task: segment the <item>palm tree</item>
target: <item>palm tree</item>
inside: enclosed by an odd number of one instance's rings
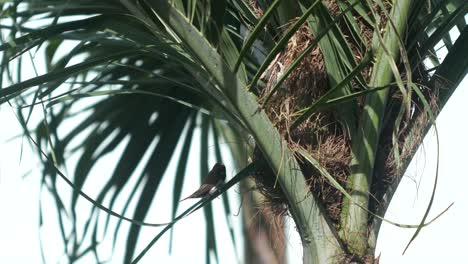
[[[62,231],[69,261],[73,262],[88,253],[93,253],[99,263],[97,231],[100,225],[98,208],[107,212],[105,230],[112,215],[133,223],[127,235],[125,263],[134,259],[136,242],[163,177],[173,177],[174,225],[192,141],[199,140],[200,175],[208,175],[210,158],[222,162],[219,139],[237,144],[227,144],[240,172],[220,189],[221,193],[240,181],[246,190],[255,187],[252,209],[262,203],[269,213],[264,214],[267,224],[287,213],[293,218],[302,241],[304,263],[372,263],[382,217],[411,158],[438,113],[467,72],[467,27],[464,19],[468,6],[464,0],[423,0],[403,1],[223,0],[209,1],[173,0],[13,1],[2,1],[2,30],[10,36],[2,39],[2,66],[0,100],[26,108],[17,115],[43,161],[44,184],[55,197],[62,227],[67,219],[72,223],[71,231]],[[97,162],[120,144],[125,146],[114,170],[95,198],[80,191],[88,178],[97,176],[89,172]],[[58,178],[67,179],[60,169],[71,154],[77,152],[79,158],[71,184],[73,191],[68,219],[57,186]],[[21,73],[22,60],[36,54],[37,50],[44,51],[46,73],[24,80]],[[114,205],[140,162],[145,164],[122,210],[115,212]],[[96,205],[83,226],[77,226],[76,204],[81,196]],[[212,196],[195,205],[203,205],[208,221],[208,251],[216,250],[210,201]],[[28,128],[29,117],[35,106],[43,109],[46,117],[35,129]],[[442,62],[435,55],[435,45],[442,40],[449,53]],[[176,173],[171,176],[164,173],[172,157],[178,160]],[[137,202],[132,217],[124,217],[133,197]],[[454,41],[447,32],[455,26],[461,35]],[[73,120],[73,129],[64,134],[61,129],[69,120]],[[420,224],[415,226],[417,234],[426,222],[427,212]],[[83,249],[84,239],[90,239],[91,246]],[[427,70],[424,61],[429,61],[435,66]],[[212,139],[215,151],[208,150]],[[200,138],[194,138],[195,131],[200,131]],[[177,143],[182,146],[175,156]],[[89,96],[98,98],[90,104]],[[147,251],[139,252],[138,260]]]

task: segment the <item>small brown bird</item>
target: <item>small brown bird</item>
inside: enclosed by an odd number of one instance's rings
[[[200,188],[191,195],[186,198],[183,199],[179,202],[192,198],[201,198],[207,195],[212,194],[216,191],[219,184],[223,183],[226,177],[226,170],[224,165],[220,163],[216,163],[213,167],[209,173],[207,177],[205,177],[203,182]]]

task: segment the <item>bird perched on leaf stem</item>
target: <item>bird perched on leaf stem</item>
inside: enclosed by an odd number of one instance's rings
[[[219,185],[219,184],[223,183],[226,177],[226,169],[224,165],[220,163],[216,163],[213,167],[209,173],[204,179],[202,184],[198,190],[196,191],[191,195],[185,198],[180,201],[181,202],[187,199],[194,198],[201,198],[214,193]]]

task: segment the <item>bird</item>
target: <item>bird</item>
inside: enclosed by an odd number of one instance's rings
[[[225,181],[226,175],[226,169],[224,165],[220,163],[216,163],[208,174],[204,179],[202,184],[198,190],[196,191],[191,195],[179,201],[181,202],[187,199],[194,198],[201,198],[214,193],[217,189],[218,186]]]

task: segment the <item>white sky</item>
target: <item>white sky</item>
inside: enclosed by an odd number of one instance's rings
[[[465,154],[468,144],[466,133],[468,129],[468,124],[462,120],[468,112],[467,106],[468,94],[468,78],[465,79],[440,114],[437,120],[440,144],[439,177],[435,199],[428,219],[435,217],[454,201],[453,207],[432,224],[423,229],[404,255],[402,256],[403,251],[414,232],[414,229],[403,229],[384,223],[381,230],[378,242],[377,251],[382,253],[381,263],[459,263],[467,258],[466,246],[468,242],[468,228],[466,221],[468,214],[468,198],[465,187],[468,186],[468,175],[464,166],[467,161]],[[418,151],[416,158],[412,162],[395,195],[385,217],[393,221],[408,224],[415,224],[419,223],[427,207],[434,183],[436,160],[436,139],[432,130],[424,140],[424,144]]]
[[[404,256],[400,255],[413,234],[414,229],[405,229],[383,224],[378,240],[377,255],[381,253],[381,263],[456,263],[466,259],[465,245],[468,245],[468,227],[465,222],[468,217],[468,197],[465,189],[468,184],[468,176],[464,167],[466,160],[465,152],[468,148],[468,140],[466,136],[468,125],[462,118],[468,113],[467,105],[468,97],[468,78],[466,78],[439,116],[437,121],[440,139],[440,158],[439,179],[435,200],[428,218],[432,219],[454,201],[452,208],[431,225],[423,229]],[[0,131],[0,213],[0,263],[36,263],[40,261],[38,204],[39,206],[40,166],[25,140],[21,155],[21,137],[11,141],[5,141],[21,133],[21,129],[10,107],[5,104],[0,107],[0,119],[3,125]],[[385,217],[393,221],[405,224],[418,224],[428,204],[434,180],[436,152],[434,133],[430,133],[409,168],[398,189]],[[176,224],[173,256],[167,255],[168,235],[156,245],[141,263],[153,263],[156,259],[162,263],[204,263],[204,239],[192,239],[203,235],[205,226],[202,212],[198,212]],[[52,215],[46,215],[46,223],[41,233],[48,242],[44,244],[47,260],[51,263],[67,263],[62,253],[62,243],[59,236],[54,207],[51,197],[44,193],[41,198],[51,202],[43,211]],[[289,230],[288,249],[295,253],[289,254],[294,260],[290,263],[301,263],[300,244],[294,230]],[[229,237],[225,229],[220,231],[220,242],[229,244],[229,251],[218,247],[223,263],[237,263],[232,254]],[[110,155],[92,172],[98,174],[109,173],[115,161]],[[158,232],[146,227],[142,233],[138,248],[142,248]],[[183,195],[189,194],[198,183],[195,179],[184,186]],[[154,223],[166,220],[168,215],[154,214]],[[190,166],[191,170],[198,172],[197,165],[199,159],[195,159]],[[160,188],[170,190],[171,181],[164,181]],[[235,173],[231,164],[227,164],[228,177]],[[97,191],[87,184],[84,191],[91,194]],[[164,204],[164,195],[156,197],[156,204]],[[90,205],[82,201],[83,213],[90,209]],[[215,209],[220,210],[221,200],[214,200]],[[116,258],[123,255],[123,249],[119,248],[115,254]],[[239,224],[239,217],[231,216],[235,224]],[[232,210],[236,211],[239,204],[233,203]],[[25,173],[30,170],[36,170],[24,178]],[[230,190],[230,196],[235,197],[237,192]],[[224,217],[219,217],[219,223],[225,222]],[[102,250],[108,250],[109,245],[103,245]],[[188,207],[191,203],[187,202],[182,209]],[[174,170],[174,160],[169,170]],[[191,237],[190,241],[186,240],[187,233]],[[63,185],[64,190],[70,187]],[[169,204],[166,211],[170,210]]]

